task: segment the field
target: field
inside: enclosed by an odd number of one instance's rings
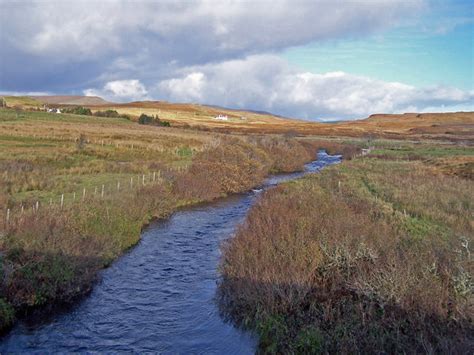
[[[325,171],[268,191],[250,213],[246,222],[224,249],[224,257],[221,267],[224,277],[220,287],[220,296],[223,312],[240,325],[254,329],[260,334],[260,351],[272,353],[402,353],[406,352],[465,353],[473,352],[473,311],[472,250],[474,231],[473,147],[445,145],[428,142],[413,144],[400,141],[375,141],[373,150],[367,156],[357,156]]]
[[[255,330],[260,336],[259,350],[272,353],[345,352],[467,352],[472,349],[472,259],[474,196],[474,113],[375,115],[360,121],[336,123],[311,123],[283,118],[264,113],[231,110],[193,104],[174,104],[163,102],[109,103],[97,98],[71,97],[5,97],[6,108],[0,108],[0,329],[5,329],[26,312],[71,301],[92,290],[98,272],[139,241],[141,229],[154,218],[166,218],[180,207],[246,191],[260,184],[267,174],[300,170],[319,148],[345,156],[343,164],[265,192],[235,236],[224,248],[219,299],[223,313],[236,323]],[[111,109],[130,118],[46,113],[43,106],[66,108],[83,105],[95,112]],[[171,127],[137,124],[138,117],[143,113],[171,122]],[[229,116],[228,122],[213,119],[219,113]]]
[[[37,103],[36,108],[41,108],[45,103],[50,107],[71,107],[82,105],[90,108],[93,112],[111,109],[123,114],[131,115],[132,119],[137,119],[140,114],[156,115],[163,119],[171,122],[174,127],[191,127],[202,130],[209,130],[227,133],[232,132],[238,134],[256,133],[302,135],[306,136],[311,135],[327,137],[353,137],[401,139],[409,139],[414,140],[427,139],[456,142],[466,142],[474,140],[474,112],[444,113],[409,113],[396,115],[380,114],[373,115],[364,120],[331,123],[311,122],[280,117],[271,114],[229,109],[196,104],[178,104],[161,101],[150,101],[119,104],[109,103],[99,98],[93,97],[71,97],[51,96],[49,97],[34,97]],[[29,102],[30,106],[25,104],[25,108],[32,109],[31,98],[25,97],[6,97],[5,101],[9,107],[18,106],[22,108],[21,101]],[[221,121],[214,119],[219,114],[228,115],[228,121]]]
[[[304,163],[314,158],[315,147],[307,143],[303,144],[288,138],[235,136],[207,132],[141,125],[127,119],[0,109],[0,249],[2,281],[0,292],[1,327],[11,324],[13,314],[33,308],[69,301],[91,289],[98,271],[139,241],[141,228],[153,218],[164,218],[182,205],[211,200],[232,193],[245,191],[261,183],[262,179],[271,172],[300,170]]]

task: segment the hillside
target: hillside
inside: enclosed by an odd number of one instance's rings
[[[136,119],[142,114],[157,116],[161,119],[171,122],[172,126],[224,132],[255,133],[274,133],[278,134],[287,133],[303,135],[361,137],[369,136],[382,138],[407,139],[429,139],[473,142],[474,138],[474,112],[436,113],[375,114],[365,119],[352,121],[342,121],[335,123],[313,122],[281,117],[270,113],[240,110],[205,105],[186,103],[172,103],[164,101],[141,101],[126,103],[111,103],[99,97],[73,96],[50,96],[10,97],[5,98],[8,107],[20,106],[26,109],[40,108],[45,104],[52,105],[56,107],[79,106],[86,106],[93,111],[114,110],[121,114],[126,114]],[[227,116],[225,120],[215,119],[220,115]]]
[[[30,96],[30,98],[34,99],[41,102],[45,104],[58,105],[80,105],[84,106],[95,105],[108,105],[113,104],[99,97],[95,96],[89,96],[67,95],[60,95],[56,96]]]

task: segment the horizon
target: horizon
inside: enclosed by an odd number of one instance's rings
[[[251,11],[243,2],[230,1],[217,4],[211,1],[182,2],[176,3],[139,1],[132,6],[127,2],[107,1],[97,6],[94,13],[87,10],[87,2],[26,1],[19,3],[1,0],[2,7],[0,39],[4,45],[0,50],[0,93],[7,95],[75,95],[98,96],[110,102],[161,101],[219,106],[240,110],[265,111],[276,115],[300,119],[329,121],[360,119],[377,113],[436,112],[474,111],[473,48],[474,14],[469,1],[460,0],[440,1],[431,0],[359,2],[300,1],[296,2],[279,1],[269,10],[264,1],[257,2]]]

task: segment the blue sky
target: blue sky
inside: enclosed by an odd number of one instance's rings
[[[357,119],[376,113],[474,111],[473,61],[474,53],[473,37],[474,19],[472,0],[271,0],[191,0],[187,1],[57,0],[0,0],[0,93],[15,94],[59,94],[96,95],[115,102],[143,100],[166,100],[176,102],[194,102],[238,108],[269,111],[282,115],[312,120]]]
[[[320,73],[342,70],[352,73],[388,81],[398,81],[417,86],[442,85],[449,85],[464,89],[474,89],[473,68],[473,39],[474,27],[472,23],[459,26],[445,34],[413,33],[411,29],[394,30],[381,36],[374,36],[370,38],[347,40],[336,40],[325,43],[315,43],[286,50],[280,55],[291,63],[311,72]]]

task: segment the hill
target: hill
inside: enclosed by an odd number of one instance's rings
[[[77,106],[84,106],[90,108],[92,112],[107,110],[114,110],[121,114],[129,115],[132,119],[136,119],[142,114],[157,116],[161,119],[171,122],[172,126],[224,132],[253,133],[263,134],[268,133],[313,136],[333,136],[386,138],[401,139],[429,139],[473,142],[474,138],[474,112],[438,113],[375,114],[365,119],[350,121],[340,121],[336,123],[314,122],[282,117],[270,113],[235,109],[191,103],[172,103],[164,101],[139,101],[127,103],[111,103],[99,97],[73,96],[47,96],[13,97],[6,97],[7,107],[20,106],[26,109],[42,108],[43,104],[53,105],[58,107]],[[220,114],[225,119],[216,119]]]
[[[58,105],[80,105],[84,106],[95,105],[108,105],[113,104],[99,97],[95,96],[89,96],[67,95],[59,95],[57,96],[28,96],[33,99],[41,102],[45,104]]]

